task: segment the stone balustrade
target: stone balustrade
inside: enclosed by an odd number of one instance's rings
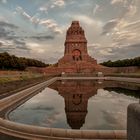
[[[21,91],[16,94],[9,96],[6,98],[0,100],[0,111],[1,111],[10,106],[11,106],[17,102],[25,98],[26,97],[27,97],[35,92],[36,92],[42,88],[48,85],[49,85],[54,82],[59,78],[56,77],[54,78],[53,78],[49,80],[34,86],[26,89],[22,91]]]
[[[7,134],[18,137],[30,139],[42,140],[46,140],[48,138],[52,138],[57,140],[61,139],[62,140],[70,140],[75,138],[80,139],[126,139],[126,131],[112,130],[77,130],[63,129],[49,128],[34,126],[17,123],[7,120],[0,118],[0,131]]]

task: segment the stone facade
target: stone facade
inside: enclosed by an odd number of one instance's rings
[[[68,73],[92,73],[96,71],[98,69],[99,65],[98,65],[96,60],[93,58],[89,56],[87,46],[87,40],[85,36],[84,30],[82,28],[79,23],[79,21],[72,21],[72,23],[70,27],[68,29],[66,35],[66,39],[64,45],[65,46],[64,55],[59,61],[58,59],[58,66],[54,67],[50,67],[42,70],[46,73],[50,73],[52,74],[54,73],[59,74],[63,72]]]
[[[97,61],[93,58],[92,58],[88,55],[87,44],[87,40],[85,36],[84,30],[82,28],[79,24],[79,21],[73,21],[71,25],[68,29],[66,34],[65,49],[64,53],[64,57],[59,60],[58,63],[58,67],[62,67],[65,72],[65,70],[66,67],[72,69],[71,72],[90,72],[94,71],[96,66],[97,66]]]

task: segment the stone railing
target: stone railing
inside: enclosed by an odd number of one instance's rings
[[[140,78],[135,78],[121,77],[106,77],[108,81],[109,80],[120,81],[127,82],[140,83]]]
[[[100,131],[94,130],[79,130],[61,129],[49,128],[33,126],[29,125],[21,124],[17,123],[7,120],[0,118],[0,132],[1,132],[17,137],[25,138],[30,139],[43,140],[47,140],[45,139],[49,138],[49,140],[53,139],[54,140],[73,140],[74,138],[81,139],[126,139],[126,131],[112,130],[111,131],[109,130],[102,131],[101,129]]]
[[[56,76],[55,78],[53,78],[49,80],[42,83],[36,85],[32,87],[26,89],[17,93],[17,94],[12,95],[0,100],[0,111],[4,110],[5,108],[9,108],[8,107],[13,105],[19,101],[27,97],[35,92],[37,93],[38,91],[39,90],[44,87],[51,84],[52,83],[58,79]]]

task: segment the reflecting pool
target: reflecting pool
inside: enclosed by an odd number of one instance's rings
[[[127,114],[127,106],[132,103],[136,103],[140,101],[139,100],[140,94],[139,93],[140,87],[135,85],[130,84],[121,82],[89,80],[60,80],[62,81],[57,81],[48,87],[47,87],[39,93],[17,108],[9,114],[9,119],[13,121],[28,124],[47,127],[58,128],[82,129],[111,130],[115,129],[120,130],[126,130]]]

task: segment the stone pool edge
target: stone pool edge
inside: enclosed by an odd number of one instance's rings
[[[6,119],[0,118],[0,132],[14,136],[21,137],[21,138],[36,139],[40,140],[47,139],[49,138],[50,140],[53,139],[60,140],[58,139],[70,140],[74,138],[85,139],[126,139],[127,135],[126,131],[124,130],[77,130],[65,129],[47,128],[35,126],[27,125],[14,122],[11,121]],[[68,79],[87,79],[106,80],[113,80],[118,81],[131,82],[140,83],[140,79],[138,78],[132,78],[112,77],[56,77],[47,81],[19,92],[16,94],[9,97],[5,98],[0,101],[0,111],[4,110],[6,108],[11,106],[17,102],[29,96],[34,92],[42,88],[51,84],[57,80]]]

